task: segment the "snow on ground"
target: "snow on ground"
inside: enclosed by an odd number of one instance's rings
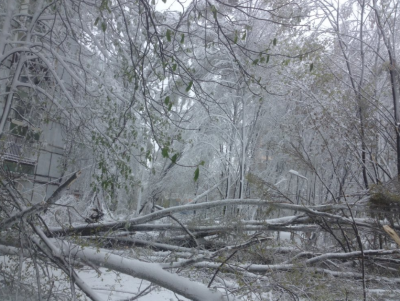
[[[111,301],[125,299],[133,297],[149,286],[149,282],[145,281],[122,274],[117,274],[102,268],[100,276],[94,270],[82,270],[77,272],[83,280],[87,282],[89,286],[93,288],[98,294],[102,296],[104,301]],[[141,297],[137,300],[146,301],[167,301],[178,300],[174,293],[161,288],[157,288],[148,294]],[[178,296],[180,300],[189,300],[181,296]]]
[[[77,271],[80,277],[101,296],[102,296],[104,301],[118,301],[133,297],[148,287],[150,283],[124,274],[118,274],[103,268],[100,268],[101,275],[98,275],[96,271],[87,269]],[[167,301],[190,300],[180,296],[176,297],[173,292],[157,287],[148,294],[138,298],[137,300],[144,301]]]
[[[79,275],[96,293],[102,297],[102,301],[119,301],[134,297],[149,286],[149,282],[123,274],[119,274],[104,268],[99,268],[100,274],[90,268],[76,269],[76,271]],[[176,296],[173,292],[153,285],[150,293],[144,295],[135,300],[146,301],[167,301],[190,300],[180,296]],[[46,270],[52,275],[50,279],[57,279],[54,287],[60,292],[57,297],[61,297],[61,292],[64,291],[65,301],[69,298],[64,290],[69,288],[69,284],[65,281],[61,280],[64,274],[58,269],[51,268]],[[3,268],[8,267],[15,271],[16,263],[15,258],[10,260],[10,256],[0,256],[0,264]],[[23,268],[22,269],[24,273],[34,273],[33,267],[30,263],[30,260],[25,259]],[[24,280],[23,282],[28,285],[35,282],[35,276]],[[37,299],[35,294],[29,296],[29,300],[33,300]],[[10,296],[14,296],[15,290],[9,292]],[[19,300],[28,300],[21,296]],[[79,300],[90,300],[84,297]],[[4,297],[4,292],[2,291],[0,296]]]

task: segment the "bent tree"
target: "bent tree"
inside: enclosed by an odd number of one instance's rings
[[[192,300],[265,300],[277,295],[285,299],[311,299],[370,298],[379,293],[390,299],[399,282],[395,244],[383,233],[381,224],[388,220],[395,232],[399,228],[397,212],[376,212],[370,215],[365,187],[391,177],[394,158],[393,135],[386,130],[387,124],[393,123],[384,89],[396,86],[384,76],[384,70],[397,81],[395,70],[385,68],[387,60],[394,69],[396,46],[391,38],[396,31],[395,4],[380,8],[377,3],[344,4],[333,13],[327,1],[194,1],[184,4],[178,1],[176,10],[160,10],[157,1],[83,0],[49,1],[1,1],[0,68],[1,113],[0,126],[2,162],[14,151],[6,137],[13,136],[23,137],[33,155],[47,144],[38,134],[41,125],[57,130],[63,141],[62,177],[55,179],[58,188],[52,193],[35,199],[26,197],[27,184],[37,181],[40,175],[30,176],[19,150],[14,170],[3,164],[1,171],[0,252],[5,264],[0,267],[2,293],[24,298],[33,290],[38,300],[103,299],[82,274],[82,266],[90,267],[96,273],[105,273],[105,268],[150,282],[151,286],[138,293],[137,298],[159,286]],[[52,281],[53,269],[63,274],[57,282]],[[319,34],[326,18],[332,28]],[[365,34],[366,19],[376,31]],[[72,187],[80,188],[79,202],[72,194]],[[104,214],[104,220],[93,216],[93,212]],[[374,67],[366,65],[367,58],[375,61]],[[388,54],[380,49],[382,39]],[[362,18],[353,22],[352,15]]]

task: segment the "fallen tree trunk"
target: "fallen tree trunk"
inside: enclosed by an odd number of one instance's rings
[[[204,285],[190,280],[181,276],[176,275],[164,270],[161,265],[154,263],[148,263],[133,259],[129,259],[115,254],[88,247],[83,247],[63,241],[55,239],[51,239],[51,244],[57,248],[52,251],[66,258],[70,258],[79,259],[83,262],[87,262],[138,278],[146,280],[165,288],[194,301],[202,301],[206,300],[213,301],[217,301],[238,300],[232,296],[224,296],[221,292],[212,290],[208,288]],[[8,246],[0,245],[0,253],[11,255],[19,255],[23,249]],[[89,296],[94,300],[100,300],[100,298]],[[87,286],[83,281],[80,286]],[[44,246],[44,241],[39,243]],[[24,254],[28,256],[28,251]]]
[[[220,291],[214,291],[199,283],[193,282],[183,277],[165,271],[159,264],[153,263],[147,263],[132,259],[126,258],[87,247],[82,247],[62,241],[56,239],[55,243],[59,248],[62,253],[66,256],[73,256],[116,271],[122,273],[138,278],[146,280],[165,288],[192,300],[197,301],[216,301],[237,300],[232,296],[224,296]]]
[[[286,209],[299,211],[313,217],[319,217],[349,225],[356,223],[360,227],[376,228],[374,219],[352,219],[335,214],[325,212],[327,211],[344,210],[348,210],[349,207],[342,205],[325,205],[305,207],[305,206],[279,202],[274,202],[256,199],[231,199],[229,200],[222,200],[205,203],[193,204],[182,206],[178,206],[165,209],[149,214],[123,221],[87,224],[81,225],[71,226],[67,228],[59,227],[50,227],[47,235],[53,237],[66,236],[74,234],[79,235],[92,235],[99,232],[103,232],[111,230],[119,230],[134,231],[137,225],[143,224],[166,217],[174,213],[197,210],[203,210],[222,206],[235,205],[241,205],[268,206],[281,209]],[[291,216],[287,218],[281,218],[281,222],[285,225],[289,224],[304,216]],[[274,227],[271,223],[270,227]]]

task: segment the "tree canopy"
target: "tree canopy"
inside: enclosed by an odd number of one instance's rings
[[[151,0],[0,0],[0,152],[1,158],[0,255],[9,265],[0,266],[0,290],[16,299],[34,290],[33,300],[62,300],[81,299],[102,300],[102,296],[80,274],[83,265],[100,274],[104,268],[151,282],[149,287],[136,294],[138,298],[159,286],[191,300],[265,300],[280,298],[286,300],[395,299],[399,280],[398,242],[400,193],[398,178],[400,167],[399,103],[400,81],[396,56],[398,52],[398,2],[369,0],[350,1],[222,0],[163,1]],[[46,160],[57,163],[57,177],[43,178]],[[54,288],[49,267],[62,272],[59,291]],[[50,192],[38,189],[51,184],[56,187]]]

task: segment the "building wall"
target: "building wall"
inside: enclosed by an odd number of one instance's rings
[[[52,105],[36,92],[34,88],[18,86],[14,89],[10,87],[14,78],[22,83],[40,87],[54,96],[57,92],[57,86],[52,80],[51,74],[43,66],[40,61],[31,60],[23,66],[20,72],[16,72],[22,54],[18,53],[9,57],[7,61],[0,67],[0,116],[3,121],[6,117],[5,127],[0,134],[0,163],[18,187],[25,198],[35,203],[46,199],[69,177],[65,160],[66,151],[65,138],[66,134],[61,122],[57,122],[54,118],[49,120],[46,116],[52,116]],[[31,13],[34,1],[22,0],[19,9],[21,13]],[[66,76],[62,69],[58,66],[59,76],[67,85],[72,87],[72,79]],[[8,96],[12,95],[11,110],[7,113],[5,104]],[[24,39],[24,35],[19,33],[14,36],[14,40]],[[71,193],[79,194],[75,188],[71,188]],[[4,51],[10,51],[10,45],[8,45]],[[21,24],[27,19],[20,18]]]

